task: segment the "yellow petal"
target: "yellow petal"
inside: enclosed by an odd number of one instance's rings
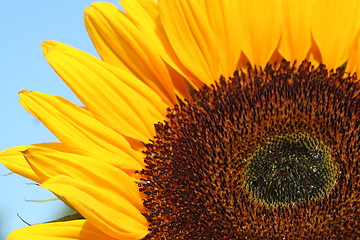
[[[184,99],[191,100],[192,98],[191,93],[190,95],[189,85],[192,82],[187,82],[186,78],[180,73],[176,71],[172,68],[169,66],[168,65],[168,70],[172,80],[173,80],[174,86],[176,89],[176,93],[179,98],[183,100]],[[198,89],[196,86],[194,88]]]
[[[326,65],[329,69],[338,67],[344,64],[348,59],[350,51],[350,48],[360,28],[360,1],[356,0],[347,0],[349,1],[335,0],[331,1],[325,0],[316,0],[314,3],[312,21],[312,31],[313,37],[320,51],[322,59],[322,63]]]
[[[140,32],[142,32],[147,40],[149,45],[156,51],[169,66],[169,71],[172,76],[171,78],[178,95],[183,98],[189,99],[189,89],[183,87],[187,85],[185,79],[191,83],[196,88],[200,87],[204,84],[191,73],[187,70],[174,51],[170,43],[165,31],[159,15],[158,2],[151,0],[120,0],[122,6],[126,11],[126,16],[136,25]],[[177,72],[176,77],[173,76],[175,71]],[[183,76],[181,78],[177,75]]]
[[[11,171],[15,173],[30,179],[36,182],[41,182],[40,178],[38,176],[29,165],[25,158],[23,156],[21,152],[31,147],[31,145],[27,145],[25,146],[15,147],[1,151],[0,152],[0,162]]]
[[[149,41],[126,16],[113,5],[109,3],[94,3],[85,10],[85,23],[90,36],[95,46],[103,60],[121,68],[135,75],[149,86],[166,102],[170,105],[176,103],[176,99],[173,84],[165,64],[158,54],[153,48]]]
[[[118,132],[126,136],[142,141],[146,141],[155,135],[153,124],[165,118],[167,106],[155,92],[142,82],[131,74],[127,73],[90,55],[66,45],[51,41],[48,41],[43,44],[43,50],[48,61],[61,77],[70,87],[85,105],[94,115],[97,119]]]
[[[159,14],[158,9],[158,3],[157,1],[149,0],[120,0],[121,5],[132,20],[133,21],[139,25],[146,26],[148,26],[143,29],[148,28],[153,30],[156,28],[156,24],[154,20],[155,19],[157,18]]]
[[[289,61],[296,61],[300,63],[305,60],[308,53],[311,47],[312,42],[310,24],[311,26],[311,16],[313,4],[313,0],[305,0],[301,1],[285,0],[284,3],[283,18],[284,16],[283,24],[283,28],[279,45],[278,50],[285,59]]]
[[[199,1],[183,0],[176,0],[166,1],[159,1],[160,17],[169,40],[173,49],[177,56],[187,69],[201,82],[209,84],[219,79],[220,73],[220,60],[215,37],[208,20],[206,10],[205,4]]]
[[[119,134],[97,121],[87,110],[76,105],[62,98],[49,95],[37,92],[24,91],[20,93],[21,98],[20,102],[25,108],[42,122],[59,140],[77,150],[80,154],[95,157],[123,169],[136,170],[142,169],[143,164],[141,164],[143,157],[141,153],[137,152],[131,148],[126,140]]]
[[[240,21],[239,11],[240,7],[240,0],[232,0],[228,1],[220,0],[213,0],[211,1],[204,1],[205,6],[208,19],[211,29],[215,37],[216,45],[216,51],[219,55],[220,72],[218,73],[219,75],[214,77],[219,77],[221,73],[224,77],[233,76],[235,70],[237,70],[237,65],[240,57],[241,51],[241,46],[242,34],[238,28]]]
[[[242,50],[248,59],[252,64],[264,67],[267,64],[278,45],[282,28],[282,0],[241,0],[241,6],[239,13],[241,17],[240,28],[242,39]]]
[[[148,234],[147,221],[145,218],[137,208],[117,193],[103,187],[99,187],[83,182],[79,182],[69,177],[61,175],[58,175],[42,184],[41,187],[46,188],[63,197],[83,216],[89,221],[108,235],[115,238],[120,239],[123,237],[138,239],[143,237]]]
[[[32,147],[38,147],[43,148],[54,149],[62,151],[72,151],[62,143],[43,143],[41,144],[35,144],[15,147],[1,151],[0,152],[0,162],[4,164],[9,170],[15,173],[30,179],[36,182],[40,183],[45,181],[39,177],[33,170],[24,157],[22,152]]]
[[[24,240],[22,239],[31,240],[50,240],[48,239],[57,240],[113,240],[117,240],[114,238],[112,238],[106,235],[85,220],[73,220],[73,221],[50,223],[46,223],[42,224],[34,225],[16,230],[8,236],[7,240]]]
[[[357,76],[360,76],[360,34],[359,32],[351,48],[350,54],[349,56],[349,60],[346,67],[346,71],[352,73],[357,73]]]
[[[171,77],[170,77],[175,88],[176,95],[182,99],[191,99],[189,88],[189,83],[193,85],[193,87],[197,89],[194,79],[197,81],[193,75],[186,69],[175,54],[167,37],[159,17],[158,2],[151,0],[120,0],[122,6],[126,11],[126,16],[132,21],[147,40],[152,49],[157,52],[166,63],[168,71]],[[198,81],[198,86],[202,86],[204,84]]]
[[[79,181],[85,182],[95,186],[100,186],[111,190],[121,195],[135,206],[142,212],[144,209],[138,188],[138,187],[134,180],[121,170],[105,162],[90,157],[82,156],[77,154],[58,151],[52,149],[40,147],[33,147],[24,151],[23,154],[31,166],[37,174],[44,181],[52,177],[59,175],[64,175],[69,176]]]

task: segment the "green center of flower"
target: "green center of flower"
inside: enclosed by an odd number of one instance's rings
[[[334,185],[336,177],[336,168],[331,156],[330,149],[317,139],[302,133],[293,133],[285,135],[272,136],[263,144],[257,148],[255,152],[247,159],[248,163],[245,169],[244,180],[245,185],[248,191],[252,196],[257,201],[269,204],[285,204],[292,203],[323,197],[331,188]]]

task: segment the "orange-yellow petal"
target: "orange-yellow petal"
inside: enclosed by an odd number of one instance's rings
[[[61,222],[49,223],[34,225],[16,230],[11,233],[6,240],[24,240],[22,239],[31,240],[50,240],[48,239],[57,240],[113,240],[117,239],[108,236],[92,225],[85,220],[72,220],[74,221]]]
[[[42,184],[41,187],[46,188],[63,197],[83,216],[91,223],[100,229],[109,236],[119,239],[123,237],[138,239],[142,238],[148,234],[147,220],[145,218],[137,208],[129,202],[121,195],[105,187],[96,186],[81,181],[77,181],[69,177],[61,175],[58,175]]]
[[[97,119],[118,132],[126,136],[142,141],[146,141],[155,135],[153,124],[165,118],[167,106],[161,99],[152,89],[131,74],[104,62],[90,55],[66,45],[51,41],[48,41],[43,43],[43,50],[48,61],[61,77],[70,87],[85,105],[94,115]]]
[[[156,28],[156,24],[155,19],[159,16],[158,3],[157,1],[149,0],[120,0],[120,4],[125,10],[131,20],[138,25],[142,26],[142,30],[147,28],[151,30],[155,30]]]
[[[241,4],[239,14],[241,17],[240,28],[242,39],[242,50],[250,62],[252,64],[264,67],[268,62],[273,54],[279,43],[282,27],[282,23],[283,19],[282,14],[282,0],[240,0]]]
[[[312,21],[312,33],[314,40],[320,51],[322,59],[322,63],[326,65],[329,69],[338,67],[342,65],[348,60],[350,52],[350,48],[360,28],[360,1],[356,0],[347,0],[349,1],[335,0],[331,1],[325,0],[316,0],[314,3]]]
[[[160,18],[168,38],[173,49],[177,56],[185,67],[198,79],[197,86],[199,82],[210,84],[219,79],[220,75],[229,75],[229,72],[233,73],[236,68],[237,61],[240,56],[240,45],[239,34],[227,30],[234,25],[231,21],[237,16],[232,8],[237,2],[224,4],[220,2],[213,3],[207,7],[205,1],[177,0],[171,1],[159,1],[159,6]],[[223,11],[216,9],[211,9],[214,5],[221,6]],[[229,53],[233,53],[229,59]]]
[[[126,15],[137,27],[151,44],[151,46],[162,58],[168,65],[169,70],[175,88],[178,95],[189,100],[189,91],[186,85],[186,80],[190,82],[195,88],[202,86],[203,82],[196,78],[192,73],[187,70],[174,51],[171,45],[164,29],[163,24],[160,19],[159,10],[157,1],[149,0],[120,0],[122,7],[126,10]],[[177,72],[176,76],[174,78],[174,72]],[[179,77],[180,74],[183,77]]]
[[[138,170],[143,167],[142,160],[142,154],[132,149],[127,141],[119,134],[97,121],[87,110],[76,105],[62,98],[49,95],[37,92],[24,91],[20,93],[21,98],[20,103],[31,113],[36,117],[59,139],[64,143],[72,148],[80,154],[91,156],[102,160],[123,169],[134,170]]]
[[[349,60],[346,67],[346,71],[349,72],[353,73],[357,73],[357,76],[360,76],[360,32],[359,32],[351,48],[350,54],[349,56]]]
[[[157,52],[153,48],[151,43],[144,35],[126,16],[126,15],[110,3],[94,3],[85,10],[85,23],[90,36],[95,46],[103,60],[121,68],[135,75],[149,86],[166,102],[170,105],[176,103],[176,98],[172,81],[165,64]]]
[[[278,49],[279,53],[288,61],[296,61],[301,63],[306,57],[311,47],[312,42],[311,33],[311,15],[313,3],[313,0],[305,0],[301,1],[285,0],[283,3],[283,25],[281,37],[280,42]]]
[[[178,57],[184,65],[190,71],[201,81],[206,83],[210,83],[214,81],[218,71],[218,66],[219,60],[216,54],[216,44],[214,36],[207,21],[204,6],[200,6],[198,1],[181,1],[175,0],[171,1],[159,1],[160,17],[172,47]]]
[[[23,152],[25,157],[38,176],[44,181],[52,177],[59,175],[64,175],[69,176],[79,181],[85,182],[96,186],[100,186],[116,192],[137,207],[140,211],[144,210],[138,187],[133,178],[128,176],[125,172],[103,161],[89,157],[83,156],[77,154],[58,151],[52,149],[40,147],[31,147]]]
[[[240,23],[239,8],[240,10],[240,1],[238,0],[227,1],[221,0],[213,0],[211,1],[204,1],[207,17],[212,31],[215,37],[217,52],[219,55],[220,74],[226,77],[233,76],[234,72],[237,68],[237,65],[241,54],[242,34],[238,28]]]

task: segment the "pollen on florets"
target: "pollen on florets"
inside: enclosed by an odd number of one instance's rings
[[[244,171],[244,183],[254,200],[266,204],[290,204],[304,201],[308,201],[314,198],[322,198],[331,191],[336,181],[337,169],[329,148],[322,142],[308,134],[298,132],[273,136],[269,136],[247,159],[247,164]]]

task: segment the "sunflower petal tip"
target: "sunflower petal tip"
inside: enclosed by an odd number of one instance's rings
[[[18,91],[19,96],[20,95],[24,94],[28,94],[32,92],[33,91],[27,90],[26,89],[24,90]]]
[[[93,3],[89,6],[85,7],[84,11],[84,15],[87,16],[91,10],[92,10],[93,6],[94,3]]]
[[[89,13],[87,12],[95,10],[98,8],[103,6],[104,5],[109,3],[103,2],[93,2],[91,5],[85,8],[85,13]]]
[[[48,54],[58,45],[59,45],[59,43],[55,41],[49,40],[45,41],[41,44],[41,46],[42,50],[44,55],[46,56]]]
[[[93,19],[93,20],[97,19],[98,16],[103,14],[102,11],[104,11],[109,5],[113,5],[112,4],[105,2],[93,2],[92,4],[84,9],[84,14],[85,18],[90,20]]]
[[[26,149],[18,151],[23,155],[26,156],[24,155],[28,154],[29,148]]]
[[[94,17],[96,10],[97,12],[96,5],[95,7],[93,2],[92,5],[89,6],[84,9],[84,14],[85,24],[90,24],[88,23],[94,21]]]

